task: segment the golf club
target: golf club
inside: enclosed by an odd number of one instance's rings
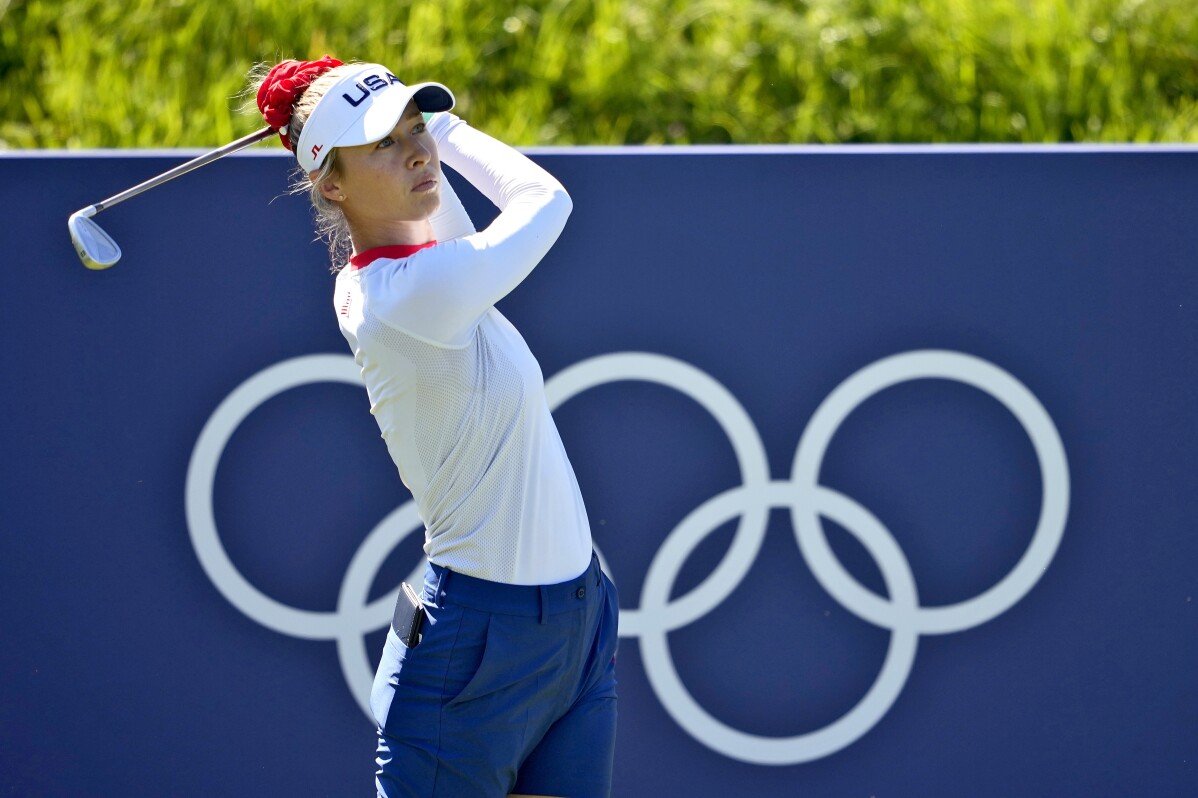
[[[68,218],[68,227],[74,247],[84,266],[95,271],[109,268],[119,261],[122,254],[119,245],[91,218],[96,214],[130,198],[271,136],[276,132],[269,126],[178,166],[100,202],[77,211]]]

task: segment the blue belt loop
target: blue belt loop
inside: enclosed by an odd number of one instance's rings
[[[545,586],[539,586],[540,606],[540,624],[546,624],[549,612],[549,603],[547,590]]]
[[[435,599],[437,606],[442,606],[442,600],[445,596],[445,588],[449,573],[450,573],[448,569],[442,569],[438,575]]]

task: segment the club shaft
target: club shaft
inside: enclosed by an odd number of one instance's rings
[[[267,138],[275,132],[271,128],[267,127],[262,129],[180,165],[104,200],[94,205],[95,212],[99,212],[182,175]]]

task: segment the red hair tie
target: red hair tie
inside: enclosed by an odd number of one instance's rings
[[[287,133],[293,113],[295,102],[305,89],[319,76],[344,63],[329,55],[325,55],[321,59],[313,61],[285,60],[274,66],[270,71],[257,92],[257,104],[267,124],[278,132],[285,148],[294,151]]]

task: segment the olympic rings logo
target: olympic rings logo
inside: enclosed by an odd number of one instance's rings
[[[702,405],[729,435],[743,483],[704,502],[668,534],[646,572],[640,608],[621,610],[619,636],[639,638],[648,681],[670,716],[690,735],[708,747],[736,760],[765,765],[790,765],[819,759],[847,747],[871,729],[894,704],[911,671],[920,635],[946,634],[976,627],[1005,612],[1031,590],[1052,561],[1065,529],[1070,490],[1068,464],[1058,431],[1038,399],[1011,374],[980,358],[953,351],[923,350],[893,355],[866,366],[841,383],[818,407],[800,439],[788,482],[771,478],[763,442],[744,408],[717,380],[685,362],[651,353],[619,353],[590,358],[562,371],[545,384],[551,410],[592,387],[625,380],[654,382],[677,390]],[[954,605],[922,607],[908,560],[887,528],[858,502],[817,482],[823,458],[839,425],[866,399],[898,383],[929,378],[953,380],[975,387],[1001,402],[1020,422],[1034,447],[1042,482],[1040,513],[1031,544],[1010,573],[983,593]],[[732,594],[749,570],[760,549],[771,508],[789,508],[800,551],[822,588],[853,614],[892,633],[884,661],[874,684],[851,710],[822,729],[789,737],[755,736],[725,725],[697,703],[680,679],[668,648],[667,634],[702,617]],[[189,533],[200,563],[221,594],[243,613],[270,629],[299,638],[336,641],[339,660],[349,688],[367,717],[374,669],[364,636],[389,624],[395,591],[368,603],[369,588],[386,557],[407,535],[424,530],[413,501],[408,500],[371,531],[350,561],[333,612],[304,611],[275,601],[251,585],[236,569],[221,544],[213,511],[213,483],[221,454],[239,424],[262,403],[288,389],[320,381],[362,385],[359,369],[348,355],[313,355],[285,361],[260,372],[233,391],[218,407],[204,427],[189,460],[185,500]],[[668,598],[684,561],[704,538],[735,517],[740,522],[725,558],[703,582],[673,602]],[[829,518],[856,537],[878,564],[889,598],[881,597],[860,584],[834,557],[819,518]],[[407,581],[421,582],[425,564],[419,563]]]

